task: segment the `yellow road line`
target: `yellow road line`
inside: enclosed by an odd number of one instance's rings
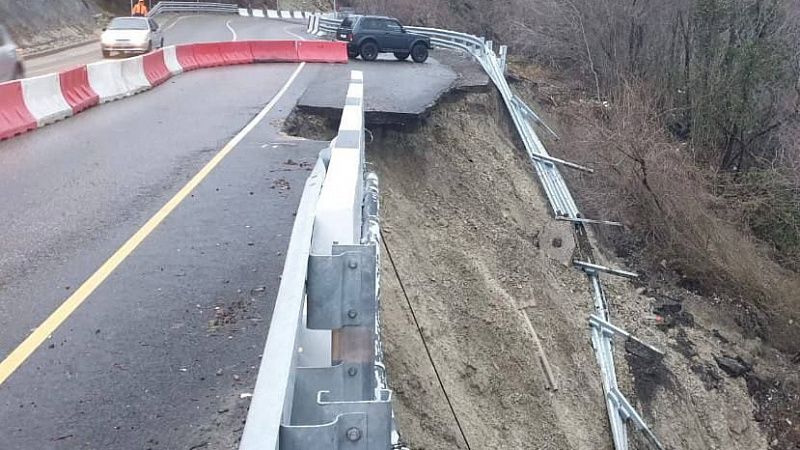
[[[4,383],[57,328],[68,318],[159,225],[221,162],[264,118],[278,102],[298,76],[307,63],[301,63],[281,89],[255,118],[250,122],[207,163],[201,170],[104,263],[68,298],[17,347],[0,363],[0,386]]]

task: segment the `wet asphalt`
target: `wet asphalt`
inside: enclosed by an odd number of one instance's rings
[[[331,109],[343,104],[350,70],[364,70],[367,110],[415,115],[427,108],[459,78],[450,68],[433,58],[426,64],[351,61],[348,65],[308,64],[269,114],[26,361],[0,387],[0,450],[236,448],[257,374],[295,212],[304,183],[317,156],[327,144],[281,134],[282,122],[302,99]],[[184,74],[155,89],[124,100],[96,107],[69,119],[0,144],[0,359],[7,356],[208,162],[274,97],[298,66],[294,64],[265,64],[207,69]],[[192,16],[171,19],[165,26],[166,45],[232,39],[235,31],[237,39],[294,39],[305,34],[303,24],[225,16]],[[59,67],[84,63],[79,57],[57,59]]]
[[[272,111],[199,186],[0,388],[0,447],[4,449],[121,449],[232,448],[235,444],[249,400],[241,395],[252,392],[296,208],[309,167],[326,143],[301,140],[282,135],[278,126],[322,66],[307,66]],[[183,74],[156,89],[125,100],[97,107],[72,118],[0,144],[0,276],[0,353],[3,358],[16,347],[267,104],[295,70],[297,64],[272,64],[210,69]],[[167,33],[170,39],[189,41],[194,33],[201,40],[231,39],[224,19],[199,17],[182,20]],[[279,22],[272,27],[259,23],[236,27],[240,37],[292,38],[282,29],[295,26]]]

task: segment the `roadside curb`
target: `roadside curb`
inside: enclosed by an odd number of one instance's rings
[[[65,51],[94,43],[99,43],[100,41],[99,37],[96,36],[91,39],[86,40],[78,42],[61,47],[54,48],[37,52],[34,52],[29,54],[23,53],[23,60],[27,61],[28,60],[35,59],[51,55]]]

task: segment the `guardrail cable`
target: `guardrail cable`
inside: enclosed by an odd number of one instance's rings
[[[460,433],[468,450],[472,450],[460,421],[445,387],[442,379],[437,368],[417,317],[408,295],[405,287],[398,270],[386,239],[381,230],[381,238],[389,260],[406,302],[426,353],[439,385],[443,393],[449,408],[453,416]]]

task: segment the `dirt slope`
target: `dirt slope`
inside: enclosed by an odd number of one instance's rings
[[[384,257],[383,288],[384,328],[388,365],[401,432],[414,448],[439,449],[464,448],[462,432],[472,449],[586,449],[611,448],[599,375],[590,343],[587,318],[592,310],[586,278],[567,265],[574,245],[569,226],[553,221],[527,161],[513,145],[504,110],[493,93],[457,94],[436,109],[423,127],[406,132],[373,130],[377,138],[367,154],[382,178],[384,239],[392,258]],[[639,359],[620,343],[616,348],[620,385],[669,449],[728,449],[793,448],[793,441],[774,443],[759,426],[758,407],[748,391],[757,372],[732,378],[719,368],[714,357],[758,353],[764,368],[784,369],[771,353],[729,329],[708,303],[685,292],[645,291],[627,282],[608,280],[608,293],[615,322],[667,351],[663,363]],[[655,297],[680,296],[681,306],[668,324],[653,312]],[[526,315],[552,366],[559,391],[550,390]],[[646,448],[633,431],[634,448]]]
[[[547,257],[541,246],[551,246],[552,237],[571,243],[568,225],[554,226],[525,161],[510,147],[502,129],[489,117],[497,107],[494,96],[476,94],[448,105],[435,112],[428,125],[412,134],[390,133],[370,148],[370,156],[382,177],[385,241],[403,284],[437,368],[471,448],[598,448],[592,436],[607,435],[598,371],[587,339],[584,304],[566,299],[582,296],[583,278],[578,273]],[[440,441],[451,441],[452,426],[443,433],[428,426],[418,412],[443,413],[442,422],[453,422],[450,411],[429,411],[431,393],[440,389],[424,368],[431,365],[424,351],[400,351],[421,346],[419,336],[406,319],[410,308],[401,292],[390,288],[384,293],[386,342],[389,368],[398,397],[397,408],[405,434],[416,447],[446,448]],[[549,390],[526,314],[544,345],[560,390]],[[391,270],[383,279],[392,279]]]

